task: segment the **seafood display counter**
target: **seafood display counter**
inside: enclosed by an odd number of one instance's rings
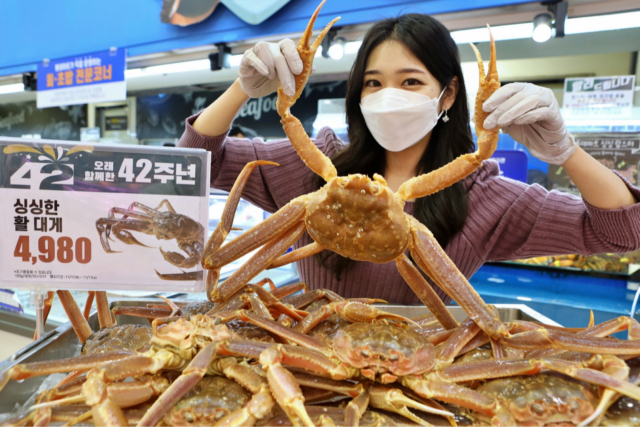
[[[16,364],[62,359],[76,356],[80,354],[81,345],[70,323],[68,322],[47,333],[44,337],[21,350],[8,359],[0,363],[0,373]],[[50,378],[45,376],[31,378],[20,382],[10,381],[0,393],[0,414],[17,414],[21,409],[30,407],[34,402],[35,396],[42,390],[51,388],[66,375],[60,374],[53,374]],[[561,326],[524,305],[513,304],[495,305],[502,321],[506,322],[516,320],[534,321],[554,326]],[[414,317],[429,314],[429,310],[423,306],[377,305],[384,311],[408,317]],[[110,308],[128,306],[143,306],[149,303],[158,303],[158,299],[128,299],[110,302]],[[116,315],[117,325],[132,324],[149,325],[146,319],[122,315]],[[448,307],[453,316],[458,322],[462,322],[468,316],[461,307]],[[93,313],[88,320],[92,330],[99,330],[98,314]],[[183,301],[196,301],[196,299],[190,298]],[[0,423],[4,419],[0,415]]]
[[[485,263],[470,279],[471,284],[487,303],[496,304],[523,303],[566,327],[584,327],[589,321],[592,310],[597,323],[621,316],[630,316],[640,280],[640,271],[634,271],[635,264],[630,265],[630,273],[606,271],[592,271],[571,267],[559,267],[544,265],[535,265],[510,262]],[[637,310],[634,317],[640,321],[640,314]]]

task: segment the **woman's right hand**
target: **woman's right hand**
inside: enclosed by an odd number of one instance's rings
[[[295,95],[295,84],[294,75],[300,74],[303,69],[303,65],[294,42],[288,38],[276,43],[259,42],[255,46],[244,53],[239,69],[239,78],[242,91],[252,98],[259,98],[275,92],[281,83],[285,93],[290,96]]]

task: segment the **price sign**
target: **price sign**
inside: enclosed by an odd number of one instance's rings
[[[199,262],[207,232],[209,201],[209,174],[210,154],[204,150],[107,145],[10,138],[0,138],[0,233],[0,282],[3,287],[99,290],[137,290],[199,292],[204,289],[204,272]]]

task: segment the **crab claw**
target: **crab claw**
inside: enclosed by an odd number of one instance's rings
[[[325,26],[325,27],[312,45],[310,45],[310,40],[315,22],[320,11],[326,0],[323,0],[321,4],[318,6],[310,20],[298,44],[297,49],[303,64],[303,69],[301,73],[294,76],[296,92],[293,96],[287,96],[281,86],[278,91],[277,110],[280,116],[284,118],[290,114],[289,109],[300,96],[313,69],[313,61],[316,51],[320,46],[322,41],[332,27],[341,17],[335,18]]]
[[[155,271],[158,277],[163,280],[180,281],[194,281],[203,279],[203,272],[199,271],[187,272],[181,269],[182,273],[170,273],[166,274],[160,273],[156,270]]]
[[[475,45],[471,44],[477,59],[479,70],[479,78],[480,82],[478,92],[475,101],[475,105],[474,118],[476,133],[478,137],[478,150],[477,155],[479,162],[491,157],[497,146],[499,130],[497,127],[490,130],[484,128],[484,122],[488,115],[483,109],[483,104],[500,86],[497,71],[495,41],[491,32],[489,25],[488,26],[490,38],[490,57],[486,76],[484,66],[480,53]]]
[[[317,38],[313,45],[310,45],[310,41],[316,19],[326,0],[323,0],[319,6],[317,7],[309,21],[307,27],[300,40],[298,46],[298,50],[310,50],[315,53],[324,38],[333,24],[338,21],[341,17],[338,17],[333,20],[324,28],[322,32]]]

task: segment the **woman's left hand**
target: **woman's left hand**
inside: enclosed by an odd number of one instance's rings
[[[528,148],[532,155],[548,163],[559,165],[563,164],[575,151],[575,140],[565,127],[556,99],[551,90],[528,83],[512,83],[499,88],[483,105],[483,110],[491,114],[484,120],[484,128],[490,129],[498,125],[503,131]]]

